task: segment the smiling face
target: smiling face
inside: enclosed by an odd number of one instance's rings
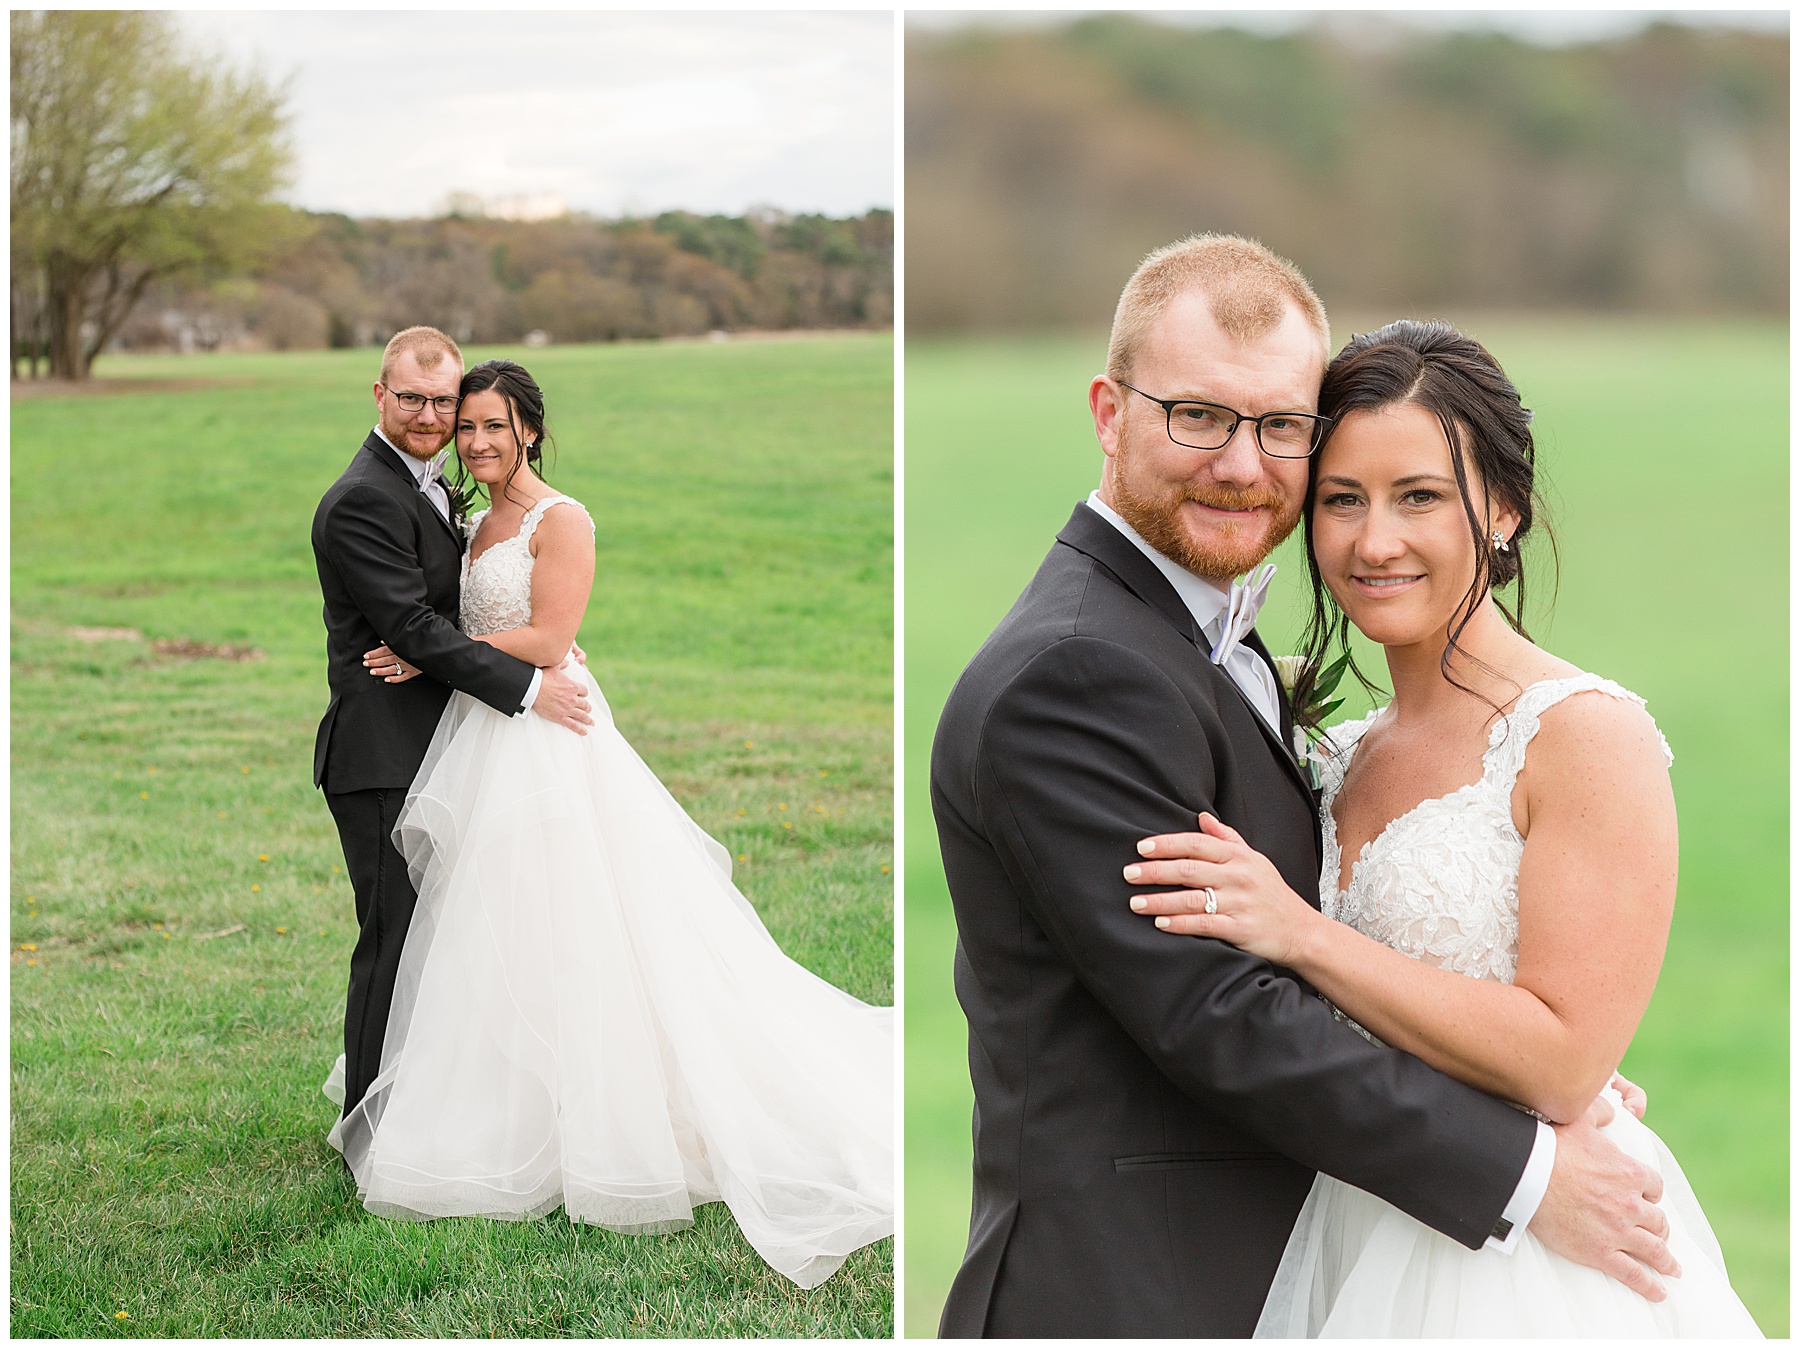
[[[396,448],[417,459],[430,459],[447,444],[453,433],[453,416],[437,411],[432,400],[457,395],[462,375],[460,362],[445,356],[427,370],[412,351],[401,351],[393,361],[385,383],[378,381],[374,386],[381,431]],[[427,399],[420,411],[410,413],[400,406],[396,393],[418,393]]]
[[[1455,475],[1451,448],[1435,414],[1418,404],[1404,403],[1344,415],[1321,450],[1313,499],[1312,546],[1322,579],[1335,601],[1361,632],[1384,646],[1442,645],[1467,603],[1476,572],[1475,544]],[[1519,525],[1519,515],[1499,501],[1490,504],[1480,478],[1469,472],[1469,498],[1485,538],[1497,529],[1509,540]]]
[[[508,481],[523,455],[523,449],[515,433],[512,409],[499,390],[491,388],[469,394],[461,403],[456,418],[457,453],[471,477],[488,488]]]
[[[1222,584],[1260,562],[1295,527],[1304,501],[1308,460],[1274,458],[1261,452],[1251,423],[1241,423],[1227,445],[1215,450],[1189,449],[1170,440],[1164,408],[1103,375],[1089,387],[1096,432],[1108,457],[1099,495],[1154,547],[1193,573]],[[1202,292],[1190,290],[1172,299],[1146,335],[1129,377],[1131,384],[1158,399],[1190,399],[1223,405],[1249,417],[1275,411],[1310,412],[1315,408],[1323,362],[1319,335],[1291,304],[1275,330],[1241,343],[1219,327]]]

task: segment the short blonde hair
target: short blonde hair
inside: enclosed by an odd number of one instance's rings
[[[1242,343],[1267,335],[1281,324],[1286,304],[1292,303],[1319,335],[1323,358],[1330,359],[1329,325],[1323,305],[1299,268],[1253,239],[1212,233],[1193,235],[1149,253],[1123,288],[1113,320],[1106,370],[1111,379],[1129,376],[1146,334],[1174,298],[1192,289],[1204,293],[1214,320],[1235,340]]]
[[[424,371],[434,369],[446,356],[454,358],[460,370],[464,363],[459,347],[448,335],[433,327],[420,325],[406,328],[394,335],[384,349],[380,370],[380,382],[385,386],[388,382],[392,366],[401,354],[411,353]]]

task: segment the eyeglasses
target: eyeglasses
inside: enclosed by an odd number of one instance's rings
[[[389,390],[404,411],[417,414],[429,402],[440,415],[449,416],[455,413],[459,405],[459,396],[442,396],[429,398],[425,395],[415,392],[401,392]]]
[[[1167,400],[1156,398],[1121,380],[1119,384],[1165,409],[1167,432],[1172,441],[1185,447],[1206,450],[1222,449],[1230,440],[1241,422],[1252,422],[1260,451],[1273,458],[1304,459],[1313,455],[1332,419],[1324,416],[1294,412],[1269,412],[1253,418],[1221,405],[1191,400]]]

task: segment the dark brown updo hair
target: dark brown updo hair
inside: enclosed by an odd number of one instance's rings
[[[509,360],[496,358],[478,364],[463,375],[458,398],[465,399],[474,393],[497,390],[508,405],[510,421],[516,444],[525,448],[524,453],[514,465],[502,487],[503,494],[509,495],[512,482],[522,464],[528,464],[541,478],[543,447],[550,438],[546,427],[543,394],[537,383],[523,367]],[[466,482],[465,469],[458,481],[459,490]]]
[[[1329,364],[1322,379],[1318,412],[1333,419],[1332,431],[1349,415],[1411,402],[1435,414],[1451,449],[1451,461],[1477,561],[1471,587],[1454,613],[1441,667],[1449,682],[1466,689],[1451,673],[1451,657],[1462,652],[1457,640],[1489,592],[1510,626],[1525,637],[1526,578],[1522,546],[1544,507],[1535,487],[1535,447],[1531,426],[1533,417],[1497,361],[1481,344],[1445,322],[1408,319],[1353,337]],[[1307,664],[1294,694],[1297,708],[1310,702],[1311,684],[1334,647],[1348,657],[1350,622],[1324,585],[1312,546],[1317,479],[1330,430],[1311,460],[1304,514],[1306,553],[1312,587],[1312,612],[1302,645]],[[1489,505],[1510,508],[1520,518],[1506,552],[1496,551],[1470,494],[1470,468],[1486,490]],[[1367,690],[1375,688],[1350,658],[1349,667]],[[1511,604],[1499,592],[1511,588]]]

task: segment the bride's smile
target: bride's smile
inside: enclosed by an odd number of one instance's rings
[[[471,477],[484,486],[506,481],[520,458],[519,444],[506,401],[497,391],[490,389],[469,394],[459,407],[456,422],[457,453]]]
[[[1413,402],[1347,414],[1322,447],[1314,495],[1313,544],[1323,582],[1351,621],[1372,640],[1391,648],[1429,644],[1439,651],[1472,602],[1485,606],[1487,597],[1472,594],[1476,578],[1475,543],[1446,438],[1434,412]],[[1468,471],[1469,503],[1485,534],[1509,538],[1519,524],[1515,513],[1496,502],[1491,508],[1479,475]]]

